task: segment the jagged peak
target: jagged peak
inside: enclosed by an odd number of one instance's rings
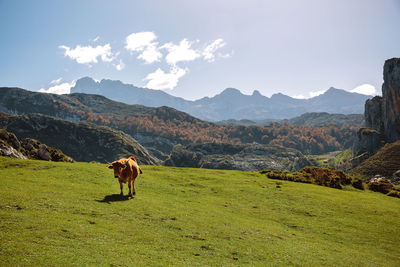
[[[258,90],[254,90],[252,96],[262,96],[260,92]]]
[[[286,95],[281,93],[276,93],[272,95],[271,98],[272,99],[292,99],[292,97]]]

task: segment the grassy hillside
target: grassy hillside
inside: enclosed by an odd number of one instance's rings
[[[382,148],[374,155],[367,159],[355,168],[351,170],[351,174],[367,179],[372,177],[378,174],[390,178],[398,170],[400,170],[400,141],[398,141],[393,143],[387,144]]]
[[[0,158],[0,266],[93,265],[97,266],[192,265],[234,265],[241,264],[285,266],[292,265],[315,266],[397,266],[400,261],[399,235],[400,223],[400,199],[391,198],[379,193],[361,191],[349,188],[341,190],[306,184],[271,180],[258,173],[249,172],[142,166],[144,174],[137,179],[137,195],[134,199],[118,198],[119,185],[106,165],[93,163],[61,163]]]

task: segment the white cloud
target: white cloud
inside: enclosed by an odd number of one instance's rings
[[[200,53],[197,51],[193,49],[191,49],[192,43],[187,40],[188,39],[182,39],[178,46],[170,42],[165,44],[161,47],[159,48],[164,49],[168,51],[166,58],[167,63],[173,66],[175,66],[177,62],[186,61],[192,61],[200,57]]]
[[[78,45],[73,49],[67,46],[62,45],[58,47],[65,50],[63,55],[77,61],[77,63],[82,64],[98,63],[97,57],[100,57],[102,61],[106,62],[110,62],[114,60],[116,56],[114,53],[112,53],[110,44],[106,44],[102,46],[100,45],[94,47],[90,46],[82,46]]]
[[[59,78],[54,80],[53,80],[48,84],[52,85],[56,85],[60,83],[62,79],[62,77]]]
[[[320,90],[318,91],[312,91],[307,93],[309,94],[300,94],[292,96],[290,97],[297,99],[307,99],[315,97],[320,95],[326,92],[328,90]]]
[[[309,94],[310,98],[318,96],[326,92],[328,90],[321,90],[317,91],[309,92]]]
[[[350,91],[350,92],[362,94],[367,95],[378,95],[378,93],[376,89],[373,85],[367,84],[363,84],[359,86],[358,86]]]
[[[119,61],[119,64],[113,64],[118,71],[120,71],[125,68],[125,65],[123,61],[122,60],[121,58]]]
[[[159,68],[154,72],[147,75],[145,79],[143,80],[148,80],[147,84],[146,85],[147,88],[156,89],[172,89],[176,87],[180,78],[184,76],[187,72],[187,70],[176,67],[172,67],[169,73],[165,73],[164,71]]]
[[[147,46],[143,52],[138,56],[138,58],[144,60],[146,64],[150,64],[154,62],[158,61],[162,58],[162,54],[159,51],[158,47],[154,44]]]
[[[59,94],[69,94],[70,92],[71,87],[74,87],[76,82],[74,79],[71,83],[67,83],[67,82],[57,85],[51,87],[47,89],[43,88],[39,89],[38,92],[48,93]]]
[[[219,38],[220,39],[217,39],[210,44],[205,47],[202,53],[203,57],[206,61],[211,62],[215,61],[216,56],[215,55],[216,50],[217,50],[227,45],[226,44],[223,39]],[[230,57],[229,53],[224,55],[219,53],[218,56],[221,57]]]
[[[302,94],[298,95],[292,96],[292,98],[299,99],[305,99],[307,98],[303,95]]]
[[[126,44],[125,48],[132,53],[135,52],[140,52],[138,58],[144,60],[146,64],[150,64],[154,62],[158,61],[163,57],[159,50],[158,45],[155,41],[158,37],[152,32],[139,32],[137,33],[133,33],[126,37]]]
[[[97,36],[91,41],[96,42],[101,38],[98,36]]]
[[[157,36],[152,32],[139,32],[137,33],[133,33],[127,36],[126,39],[126,44],[125,48],[129,51],[136,51],[134,52],[142,51],[148,46],[152,44],[157,38]]]

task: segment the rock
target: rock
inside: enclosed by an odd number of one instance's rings
[[[400,170],[397,170],[393,175],[393,182],[395,182],[400,181]]]
[[[15,134],[5,131],[7,130],[1,129],[0,130],[0,139],[4,141],[10,145],[15,149],[18,150],[20,147],[20,143],[18,139],[15,135]]]
[[[400,139],[400,58],[393,58],[386,61],[384,67],[384,82],[382,86],[383,106],[383,112],[384,130],[386,138],[388,142],[393,142]]]
[[[367,100],[365,104],[365,127],[373,129],[381,133],[385,132],[384,131],[383,110],[383,98],[380,96],[375,96],[374,98],[370,99]]]
[[[381,133],[374,129],[370,128],[360,128],[357,133],[357,137],[352,150],[356,151],[356,155],[357,161],[353,159],[353,166],[356,166],[371,155],[375,154],[384,144],[384,137]],[[361,157],[359,156],[364,155]]]
[[[47,146],[43,144],[39,145],[38,155],[40,158],[40,159],[48,161],[51,160],[51,155],[48,149],[47,150]]]
[[[20,152],[16,150],[16,149],[4,142],[5,141],[0,140],[0,156],[12,157],[14,158],[27,159],[27,157]]]
[[[385,178],[385,177],[380,176],[376,176],[370,180],[367,184],[369,190],[386,194],[393,190],[394,189],[394,185],[390,182],[390,180]]]
[[[378,96],[375,97],[366,101],[365,108],[365,123],[366,127],[359,130],[357,136],[354,146],[354,155],[358,156],[368,151],[370,157],[373,155],[386,143],[391,143],[400,139],[400,58],[393,58],[385,61],[383,74],[384,82],[382,86],[382,97]],[[363,161],[354,161],[355,164],[359,164]]]
[[[28,138],[23,139],[19,141],[15,134],[2,129],[0,132],[0,155],[5,156],[18,158],[25,159],[36,159],[57,161],[72,162],[74,161],[69,157],[64,154],[60,150],[47,146],[36,140]],[[18,146],[18,149],[14,148]]]

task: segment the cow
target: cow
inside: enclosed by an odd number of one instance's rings
[[[138,175],[143,173],[141,169],[138,165],[136,159],[132,156],[127,159],[126,158],[122,158],[119,160],[113,162],[107,167],[110,169],[114,169],[114,176],[116,179],[117,177],[120,184],[120,191],[121,189],[120,195],[123,196],[123,183],[128,183],[129,192],[129,196],[132,196],[136,194],[134,184],[136,179]],[[131,184],[132,186],[132,192],[131,189]]]

